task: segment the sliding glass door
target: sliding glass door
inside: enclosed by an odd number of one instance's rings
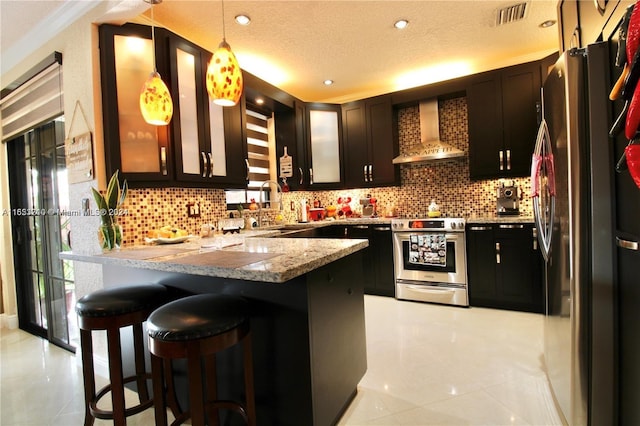
[[[75,296],[72,263],[58,259],[58,252],[69,249],[70,229],[70,216],[63,214],[69,212],[67,175],[65,163],[64,138],[64,122],[52,121],[28,132],[8,142],[12,232],[15,263],[19,320],[20,328],[43,337],[60,346],[73,350],[78,336],[74,312]]]

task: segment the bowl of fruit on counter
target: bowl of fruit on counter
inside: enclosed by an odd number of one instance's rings
[[[189,234],[186,230],[175,227],[174,226],[166,225],[161,228],[148,231],[147,236],[144,241],[148,243],[167,244],[172,244],[181,243],[194,236]]]

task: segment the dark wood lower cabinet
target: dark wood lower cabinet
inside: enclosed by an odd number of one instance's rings
[[[390,224],[364,224],[360,225],[350,224],[338,224],[317,229],[321,232],[316,236],[327,238],[342,238],[365,239],[369,240],[369,247],[363,251],[363,264],[364,290],[366,294],[395,297],[395,287],[393,257],[392,234]]]
[[[538,246],[533,224],[511,223],[497,224],[468,224],[466,232],[469,300],[471,306],[497,308],[540,313],[544,311],[542,274],[543,262]]]
[[[392,234],[390,225],[373,225],[371,231],[371,236],[369,240],[373,259],[371,265],[365,265],[365,269],[370,267],[374,273],[373,285],[369,286],[365,281],[365,293],[393,297],[395,296],[395,281],[394,274]]]

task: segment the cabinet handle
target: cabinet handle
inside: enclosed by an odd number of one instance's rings
[[[506,156],[507,166],[507,170],[511,170],[511,154],[510,150],[506,150]]]
[[[309,169],[310,181],[310,185],[313,185],[313,172],[312,168]]]
[[[161,171],[163,175],[167,175],[168,174],[167,167],[166,150],[166,147],[161,147],[160,155],[161,161]]]
[[[503,151],[504,150],[500,150],[499,153],[499,165],[501,171],[505,170],[504,169],[503,156],[504,158]]]
[[[365,182],[368,182],[367,171],[367,165],[364,165],[363,168],[363,177]]]
[[[366,229],[370,228],[366,225],[357,225],[352,228],[359,229]]]
[[[500,224],[499,227],[501,229],[523,229],[525,225],[521,224]]]
[[[532,228],[533,246],[533,250],[536,251],[538,250],[538,235],[537,228],[535,227]]]
[[[212,178],[213,176],[213,158],[211,153],[207,153],[209,168],[209,177]]]
[[[369,182],[373,182],[373,175],[372,168],[373,166],[371,164],[368,166],[369,170]]]
[[[495,243],[496,253],[496,263],[499,264],[501,263],[500,254],[500,243],[498,242]]]
[[[344,227],[344,229],[343,233],[344,237],[348,237],[348,227]]]
[[[246,181],[249,182],[250,176],[250,169],[249,160],[247,159],[245,159],[246,169],[247,173],[246,174]]]
[[[374,227],[373,230],[375,231],[386,232],[384,231],[389,231],[392,229],[389,227]]]
[[[299,169],[300,177],[299,184],[302,185],[303,185],[304,181],[304,175],[303,170],[300,166]]]
[[[639,250],[638,242],[637,241],[633,241],[627,240],[617,237],[616,238],[616,244],[618,247],[630,250],[637,251]]]
[[[202,177],[206,177],[207,175],[207,164],[206,155],[204,151],[201,151],[201,175]]]
[[[490,226],[470,226],[469,229],[471,231],[488,231],[492,230],[492,227]]]

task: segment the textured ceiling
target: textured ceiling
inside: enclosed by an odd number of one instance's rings
[[[242,68],[305,101],[341,102],[395,91],[540,58],[558,49],[558,26],[542,29],[537,25],[546,19],[557,19],[557,1],[529,0],[525,19],[501,26],[495,26],[495,16],[497,9],[517,3],[517,1],[400,1],[263,1],[224,0],[226,40],[236,54]],[[154,8],[154,21],[210,50],[214,50],[222,38],[221,2],[216,1],[165,0]],[[12,34],[4,25],[23,26],[37,22],[38,13],[29,18],[25,12],[30,3],[61,3],[50,1],[40,2],[24,1],[15,19],[5,19],[5,10],[13,16],[16,11],[5,6],[13,1],[0,0],[2,19],[2,51],[6,48],[4,36]],[[253,18],[251,24],[244,27],[235,23],[233,17],[241,12]],[[401,17],[411,22],[406,29],[399,31],[393,27],[393,22]],[[150,23],[150,12],[138,16],[136,11],[129,21]],[[335,80],[333,87],[322,85],[325,79]]]

